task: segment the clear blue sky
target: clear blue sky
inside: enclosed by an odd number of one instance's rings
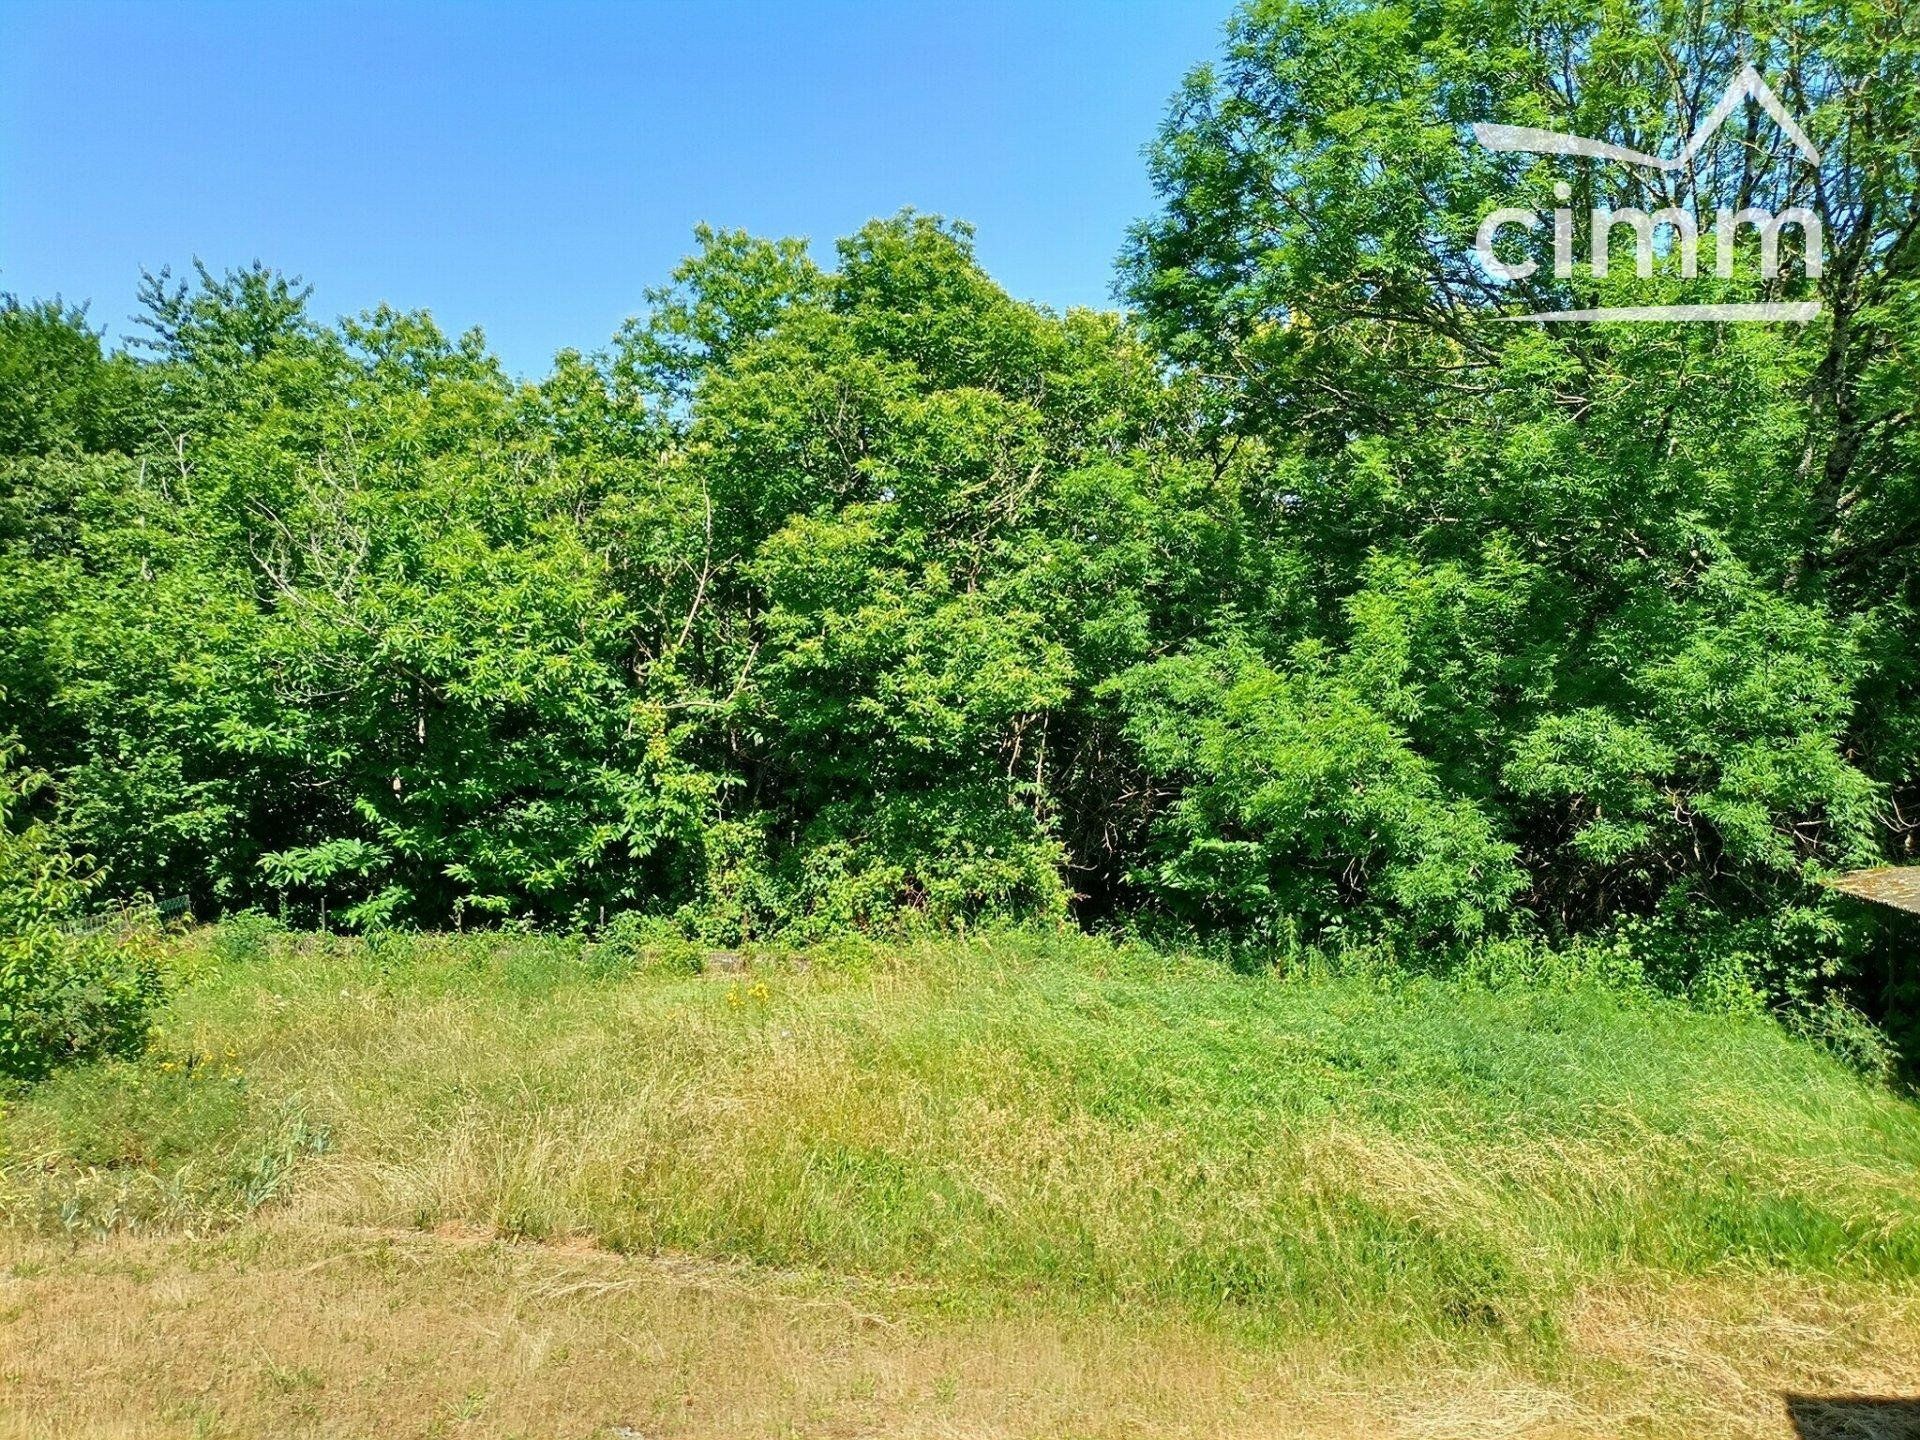
[[[687,248],[696,221],[811,238],[821,252],[867,219],[908,205],[974,221],[983,262],[1015,295],[1057,306],[1107,303],[1124,227],[1151,206],[1141,155],[1184,71],[1214,53],[1231,0],[717,0],[640,0],[623,5],[110,4],[0,0],[0,291],[91,301],[93,322],[124,335],[140,268],[263,261],[309,280],[323,315],[356,312],[380,301],[429,310],[452,332],[477,324],[516,373],[539,373],[560,346],[599,347]]]

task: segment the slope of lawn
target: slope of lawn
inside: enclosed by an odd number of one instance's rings
[[[1059,936],[754,957],[743,975],[690,975],[670,957],[632,967],[564,941],[510,937],[267,940],[203,932],[186,943],[190,972],[147,1059],[72,1070],[10,1099],[1,1202],[16,1246],[58,1244],[82,1258],[131,1244],[216,1256],[240,1234],[343,1233],[538,1242],[636,1263],[719,1264],[910,1325],[1098,1324],[1101,1316],[1147,1316],[1251,1355],[1314,1346],[1355,1367],[1499,1363],[1540,1378],[1571,1364],[1596,1296],[1689,1291],[1824,1296],[1834,1315],[1870,1302],[1912,1320],[1920,1284],[1920,1106],[1865,1081],[1765,1020],[1721,1017],[1593,990],[1494,990],[1457,983],[1245,978],[1210,965]]]

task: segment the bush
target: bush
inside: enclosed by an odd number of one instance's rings
[[[670,919],[621,911],[602,928],[596,943],[588,949],[586,959],[588,971],[600,977],[609,978],[644,972],[695,974],[703,968],[704,951],[678,931]]]
[[[1897,1079],[1902,1058],[1897,1047],[1879,1027],[1838,993],[1828,993],[1819,1004],[1791,1014],[1791,1028],[1828,1051],[1849,1068],[1875,1083],[1888,1084]]]
[[[213,932],[212,947],[217,960],[229,964],[255,962],[266,959],[276,938],[286,934],[287,928],[279,919],[258,908],[250,908],[224,915]]]
[[[0,753],[0,1076],[34,1079],[67,1061],[105,1055],[130,1055],[144,1048],[152,1010],[162,990],[153,928],[134,917],[90,933],[73,933],[64,926],[93,887],[95,878],[84,861],[69,854],[43,824],[21,821],[22,801],[43,781],[38,775],[3,766],[11,753]]]

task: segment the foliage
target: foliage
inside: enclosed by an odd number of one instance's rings
[[[1225,453],[1254,436],[1278,450],[1290,500],[1280,525],[1307,565],[1318,614],[1260,637],[1269,665],[1302,651],[1350,685],[1452,805],[1472,804],[1518,852],[1522,912],[1556,938],[1610,931],[1632,937],[1666,984],[1816,1000],[1866,943],[1858,913],[1810,888],[1820,875],[1910,851],[1914,776],[1915,528],[1911,368],[1899,398],[1876,377],[1914,342],[1905,296],[1920,277],[1912,147],[1920,42],[1898,15],[1871,4],[1486,6],[1463,0],[1253,0],[1235,15],[1221,62],[1191,74],[1150,157],[1162,209],[1135,228],[1125,264],[1126,286],[1154,340],[1202,385],[1211,446]],[[1616,263],[1604,279],[1550,264],[1504,288],[1470,253],[1479,220],[1496,206],[1566,207],[1585,255],[1593,206],[1678,207],[1705,215],[1732,203],[1819,207],[1829,232],[1825,273],[1686,281],[1670,248],[1644,279]],[[1483,150],[1469,131],[1480,120],[1534,126],[1672,153],[1748,62],[1762,71],[1824,149],[1816,167],[1745,110],[1683,171]],[[1513,325],[1501,319],[1526,310],[1815,296],[1825,317],[1805,325]],[[1364,868],[1368,847],[1348,841],[1338,851]]]
[[[0,715],[55,784],[37,803],[100,859],[117,891],[192,892],[199,912],[260,906],[297,924],[589,926],[628,912],[703,945],[1030,920],[1172,926],[1273,952],[1318,943],[1460,955],[1492,936],[1632,948],[1651,983],[1718,1003],[1817,1006],[1873,969],[1871,928],[1816,883],[1836,870],[1910,854],[1920,799],[1920,509],[1912,421],[1920,308],[1913,149],[1920,42],[1880,7],[1843,0],[1769,7],[1250,0],[1177,98],[1149,161],[1160,198],[1122,262],[1133,315],[1052,312],[1011,299],[980,268],[967,226],[909,212],[869,224],[831,251],[712,228],[602,353],[563,352],[540,380],[514,382],[473,334],[387,307],[327,325],[300,283],[265,268],[149,277],[138,353],[109,353],[71,306],[7,304],[0,331]],[[1467,251],[1491,205],[1552,206],[1562,180],[1571,205],[1749,200],[1828,207],[1825,273],[1686,281],[1671,263],[1496,286]],[[1480,150],[1467,127],[1487,119],[1673,147],[1749,59],[1804,118],[1828,160],[1804,167],[1765,126],[1729,124],[1684,177]],[[1504,324],[1516,310],[1681,297],[1821,299],[1808,326]]]
[[[137,1054],[145,1043],[152,1010],[161,994],[155,949],[135,920],[124,930],[117,926],[85,934],[67,927],[94,884],[84,862],[69,854],[41,822],[23,821],[22,804],[43,778],[13,767],[11,751],[0,747],[0,1077],[35,1078],[63,1062],[96,1056]]]
[[[1433,770],[1352,685],[1317,655],[1301,654],[1295,675],[1282,675],[1249,657],[1199,657],[1161,662],[1125,675],[1116,691],[1129,699],[1130,732],[1155,772],[1182,778],[1182,797],[1163,823],[1164,855],[1152,877],[1174,895],[1190,896],[1228,924],[1256,925],[1278,936],[1343,924],[1361,900],[1372,899],[1377,918],[1402,917],[1415,937],[1473,938],[1524,883],[1513,852],[1473,803],[1447,796]]]

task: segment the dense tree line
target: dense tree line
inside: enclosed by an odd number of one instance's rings
[[[266,268],[148,279],[135,345],[111,350],[79,311],[13,301],[0,317],[0,725],[52,779],[36,803],[118,892],[191,893],[200,912],[261,904],[348,924],[589,923],[637,912],[709,939],[1036,915],[1177,927],[1263,946],[1382,939],[1430,956],[1501,933],[1622,939],[1671,983],[1807,997],[1857,964],[1868,930],[1814,883],[1834,870],[1907,855],[1920,802],[1920,505],[1913,422],[1920,309],[1914,24],[1898,4],[1488,5],[1458,0],[1261,0],[1233,19],[1224,56],[1189,79],[1150,158],[1162,204],[1126,245],[1127,314],[1055,313],[1010,299],[977,265],[967,227],[912,213],[867,225],[819,264],[805,244],[713,230],[604,351],[561,354],[537,384],[511,381],[476,334],[449,338],[426,315],[387,309],[323,324],[300,285]],[[1554,205],[1559,180],[1574,203],[1817,203],[1829,221],[1825,274],[1682,281],[1672,267],[1495,286],[1466,251],[1491,205]],[[1682,177],[1474,147],[1473,120],[1532,124],[1672,151],[1750,60],[1799,114],[1826,158],[1808,167],[1744,115]],[[1700,297],[1818,296],[1824,314],[1808,325],[1534,326],[1499,322],[1518,310]]]

